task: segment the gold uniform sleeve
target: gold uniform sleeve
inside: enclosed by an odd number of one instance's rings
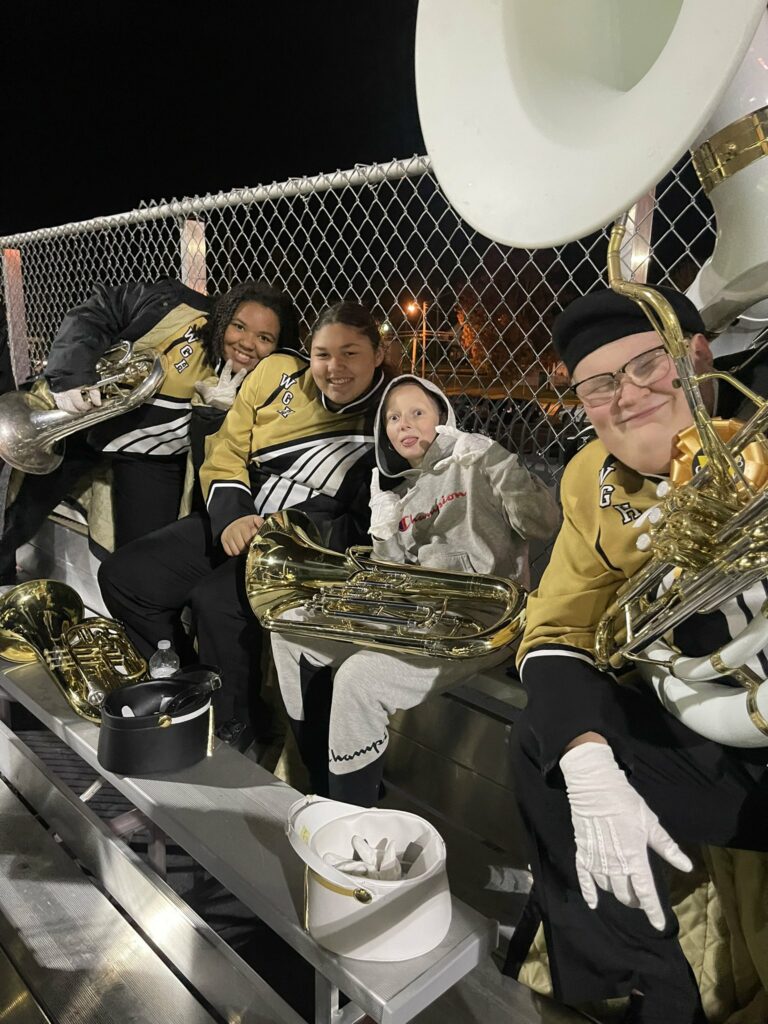
[[[627,577],[620,569],[611,569],[599,554],[599,518],[594,516],[591,523],[585,514],[585,501],[576,488],[580,468],[573,461],[564,474],[562,483],[563,523],[555,543],[550,560],[537,590],[530,595],[527,604],[527,624],[517,657],[518,665],[531,649],[546,644],[565,645],[592,652],[597,623],[612,601],[618,587]]]
[[[205,460],[200,471],[200,482],[204,498],[207,503],[212,485],[217,482],[237,482],[250,490],[248,466],[250,461],[252,433],[254,424],[255,411],[267,397],[264,366],[257,366],[246,378],[220,429],[206,439]]]

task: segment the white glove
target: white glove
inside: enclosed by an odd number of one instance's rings
[[[212,384],[201,381],[195,382],[195,389],[202,398],[206,405],[225,411],[232,407],[239,387],[248,371],[243,369],[232,375],[233,365],[231,361],[227,360],[216,383]]]
[[[435,428],[437,433],[456,438],[456,442],[452,451],[449,455],[435,463],[435,469],[439,469],[451,462],[455,462],[463,466],[469,466],[478,460],[494,442],[484,435],[467,433],[446,425],[439,425]]]
[[[363,837],[355,835],[352,839],[352,844],[355,855],[353,859],[344,859],[339,855],[331,853],[324,854],[324,860],[338,870],[355,875],[364,875],[370,879],[397,880],[402,877],[401,865],[396,853],[394,840],[383,839],[374,847]]]
[[[401,501],[396,494],[390,491],[381,491],[379,484],[379,469],[373,469],[370,487],[370,507],[371,515],[370,534],[380,540],[387,540],[394,536],[397,531],[402,515]]]
[[[323,855],[323,859],[326,863],[340,871],[349,874],[363,876],[368,876],[368,865],[359,859],[348,859],[344,858],[340,855],[329,852]]]
[[[57,407],[61,410],[72,415],[81,415],[91,411],[95,407],[99,407],[102,403],[101,394],[98,388],[85,387],[75,388],[60,393],[52,392],[52,396]]]
[[[385,845],[378,863],[377,877],[382,880],[399,880],[402,876],[402,869],[401,864],[396,852],[394,840],[388,840]]]
[[[576,868],[581,891],[587,905],[592,909],[597,908],[599,888],[611,893],[627,907],[642,907],[654,929],[663,930],[665,919],[649,862],[647,848],[651,848],[673,866],[684,872],[692,871],[692,863],[660,824],[657,817],[629,782],[615,760],[610,745],[587,742],[570,749],[559,761],[566,784],[576,844]]]

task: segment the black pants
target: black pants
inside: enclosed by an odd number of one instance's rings
[[[67,442],[66,454],[60,466],[51,473],[42,476],[29,474],[24,477],[15,501],[6,511],[4,528],[0,542],[0,578],[14,575],[17,549],[30,540],[37,532],[49,514],[69,491],[86,475],[97,467],[101,459],[101,454],[90,447],[80,435],[73,435]]]
[[[658,859],[653,865],[667,922],[663,933],[652,928],[642,910],[628,908],[601,890],[597,910],[589,910],[581,895],[575,870],[575,847],[568,801],[559,768],[546,777],[540,767],[537,742],[524,714],[515,731],[514,767],[518,799],[528,831],[535,898],[544,926],[555,997],[572,1004],[624,995],[635,989],[644,992],[649,1003],[688,1007],[688,1014],[666,1015],[680,1024],[697,1019],[698,994],[677,938],[678,928]],[[761,851],[768,851],[768,748],[750,751],[724,747],[698,736],[665,712],[648,688],[634,689],[612,684],[605,698],[616,702],[625,731],[624,764],[630,782],[658,815],[662,824],[676,840]],[[513,936],[508,964],[519,962],[525,952],[517,947]]]
[[[151,533],[121,548],[103,562],[98,573],[102,594],[110,613],[126,625],[129,635],[143,656],[150,657],[160,639],[170,639],[184,663],[198,660],[221,669],[223,685],[214,697],[214,708],[219,723],[235,717],[247,723],[251,717],[257,737],[266,712],[259,698],[260,678],[261,630],[247,603],[245,591],[245,553],[235,559],[225,555],[219,544],[213,544],[208,516],[192,515]],[[197,643],[196,655],[180,621],[180,611],[187,605],[191,608]]]
[[[186,455],[177,458],[131,457],[112,456],[112,500],[115,542],[115,549],[119,548],[164,526],[177,520],[183,492],[186,469]]]
[[[148,457],[112,456],[111,460],[113,480],[112,486],[115,548],[177,519],[185,479],[186,457],[163,459]],[[76,434],[67,439],[66,454],[60,466],[53,472],[42,476],[26,474],[15,501],[7,511],[0,546],[0,578],[14,575],[17,549],[32,539],[53,509],[86,475],[93,472],[108,457],[89,446],[82,435]]]

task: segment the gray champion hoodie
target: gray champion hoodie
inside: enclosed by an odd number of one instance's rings
[[[529,586],[528,539],[551,537],[559,524],[560,512],[552,493],[519,462],[518,458],[494,441],[482,452],[464,456],[453,454],[460,436],[470,436],[463,432],[455,432],[455,414],[446,396],[433,383],[407,374],[392,380],[383,394],[374,426],[376,460],[383,486],[388,478],[402,478],[393,491],[400,499],[400,522],[394,535],[388,539],[373,537],[373,556],[383,560],[420,564],[427,567],[502,576]],[[447,433],[438,433],[418,468],[412,468],[395,451],[386,435],[383,411],[390,388],[405,381],[415,381],[427,389],[445,408]]]

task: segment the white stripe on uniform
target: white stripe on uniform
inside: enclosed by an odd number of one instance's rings
[[[115,438],[104,447],[103,451],[145,453],[150,448],[159,453],[162,448],[162,444],[158,447],[159,442],[168,443],[174,443],[180,440],[188,444],[191,413],[186,413],[177,419],[149,427],[143,427],[119,436]]]

